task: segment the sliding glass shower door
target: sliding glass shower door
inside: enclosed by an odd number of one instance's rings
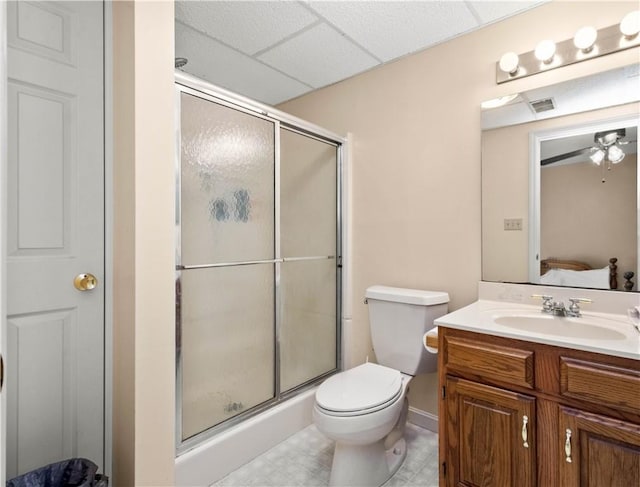
[[[177,85],[180,133],[178,175],[176,279],[178,419],[178,445],[179,449],[280,401],[301,387],[334,372],[339,366],[340,289],[339,248],[339,143],[284,123],[274,117],[182,85]]]
[[[337,269],[335,257],[337,253],[336,216],[337,187],[336,182],[336,146],[288,129],[280,129],[280,206],[281,254],[284,261],[281,266],[281,289],[282,311],[280,331],[280,367],[281,389],[285,391],[336,368],[337,343],[336,326],[336,292]]]

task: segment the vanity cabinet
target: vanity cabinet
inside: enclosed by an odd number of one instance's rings
[[[448,377],[446,381],[449,435],[451,485],[478,486],[491,485],[535,487],[535,452],[531,445],[535,445],[535,398],[454,377]]]
[[[440,487],[624,487],[640,485],[640,361],[441,327],[438,340],[441,395],[440,408]]]
[[[559,485],[563,487],[585,487],[616,486],[623,487],[640,485],[640,432],[637,424],[623,421],[570,408],[560,407],[559,437],[564,437],[562,452],[565,460],[559,470]]]

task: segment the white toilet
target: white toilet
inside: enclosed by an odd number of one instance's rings
[[[379,364],[366,363],[330,377],[318,387],[313,413],[314,423],[321,432],[336,442],[329,486],[358,486],[377,487],[386,482],[400,467],[406,455],[406,445],[403,438],[408,409],[407,391],[410,380],[418,373],[437,371],[437,355],[428,353],[422,343],[423,334],[433,327],[433,320],[447,313],[449,297],[447,293],[379,286],[371,286],[366,291],[372,342]]]

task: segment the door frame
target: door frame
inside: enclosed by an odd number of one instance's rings
[[[7,160],[8,156],[7,143],[7,121],[8,117],[7,108],[8,104],[7,81],[7,2],[0,2],[0,52],[0,107],[6,107],[0,111],[0,354],[6,358],[7,331],[6,318],[6,268],[7,192]],[[5,485],[6,481],[5,475],[6,469],[6,410],[7,402],[6,395],[3,390],[0,394],[0,485]]]
[[[104,105],[103,109],[104,125],[104,251],[104,429],[104,443],[103,472],[112,478],[112,445],[113,349],[113,294],[111,285],[113,274],[113,248],[110,237],[113,233],[113,115],[112,108],[113,104],[113,44],[112,40],[113,22],[111,4],[110,0],[103,0],[103,75]],[[0,111],[0,353],[6,358],[7,329],[6,318],[6,256],[7,220],[7,169],[8,165],[7,136],[7,108],[8,104],[7,83],[7,2],[0,2],[0,70],[0,107],[6,107]],[[6,484],[6,394],[0,392],[0,485]]]
[[[640,129],[640,117],[636,115],[623,115],[615,117],[532,132],[529,135],[529,241],[528,264],[528,279],[530,283],[540,284],[541,232],[541,199],[540,195],[541,183],[541,167],[540,162],[541,146],[543,142],[593,132],[612,130],[622,125],[627,126],[634,125]],[[635,272],[636,276],[640,275],[640,170],[637,170],[636,213],[637,230],[636,239],[636,256],[637,260]]]
[[[114,137],[113,128],[113,17],[112,0],[103,0],[103,88],[104,104],[103,108],[104,146],[104,243],[103,247],[104,255],[104,426],[104,473],[113,481],[112,471],[113,463],[113,312],[113,271],[114,267],[113,254],[113,209],[114,205],[113,196],[114,192],[113,171],[113,143]]]

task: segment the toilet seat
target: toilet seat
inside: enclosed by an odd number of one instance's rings
[[[352,416],[368,414],[385,408],[396,401],[402,394],[403,388],[402,374],[398,371],[387,367],[371,363],[366,363],[330,377],[321,385],[316,393],[316,406],[326,414],[333,416]]]

